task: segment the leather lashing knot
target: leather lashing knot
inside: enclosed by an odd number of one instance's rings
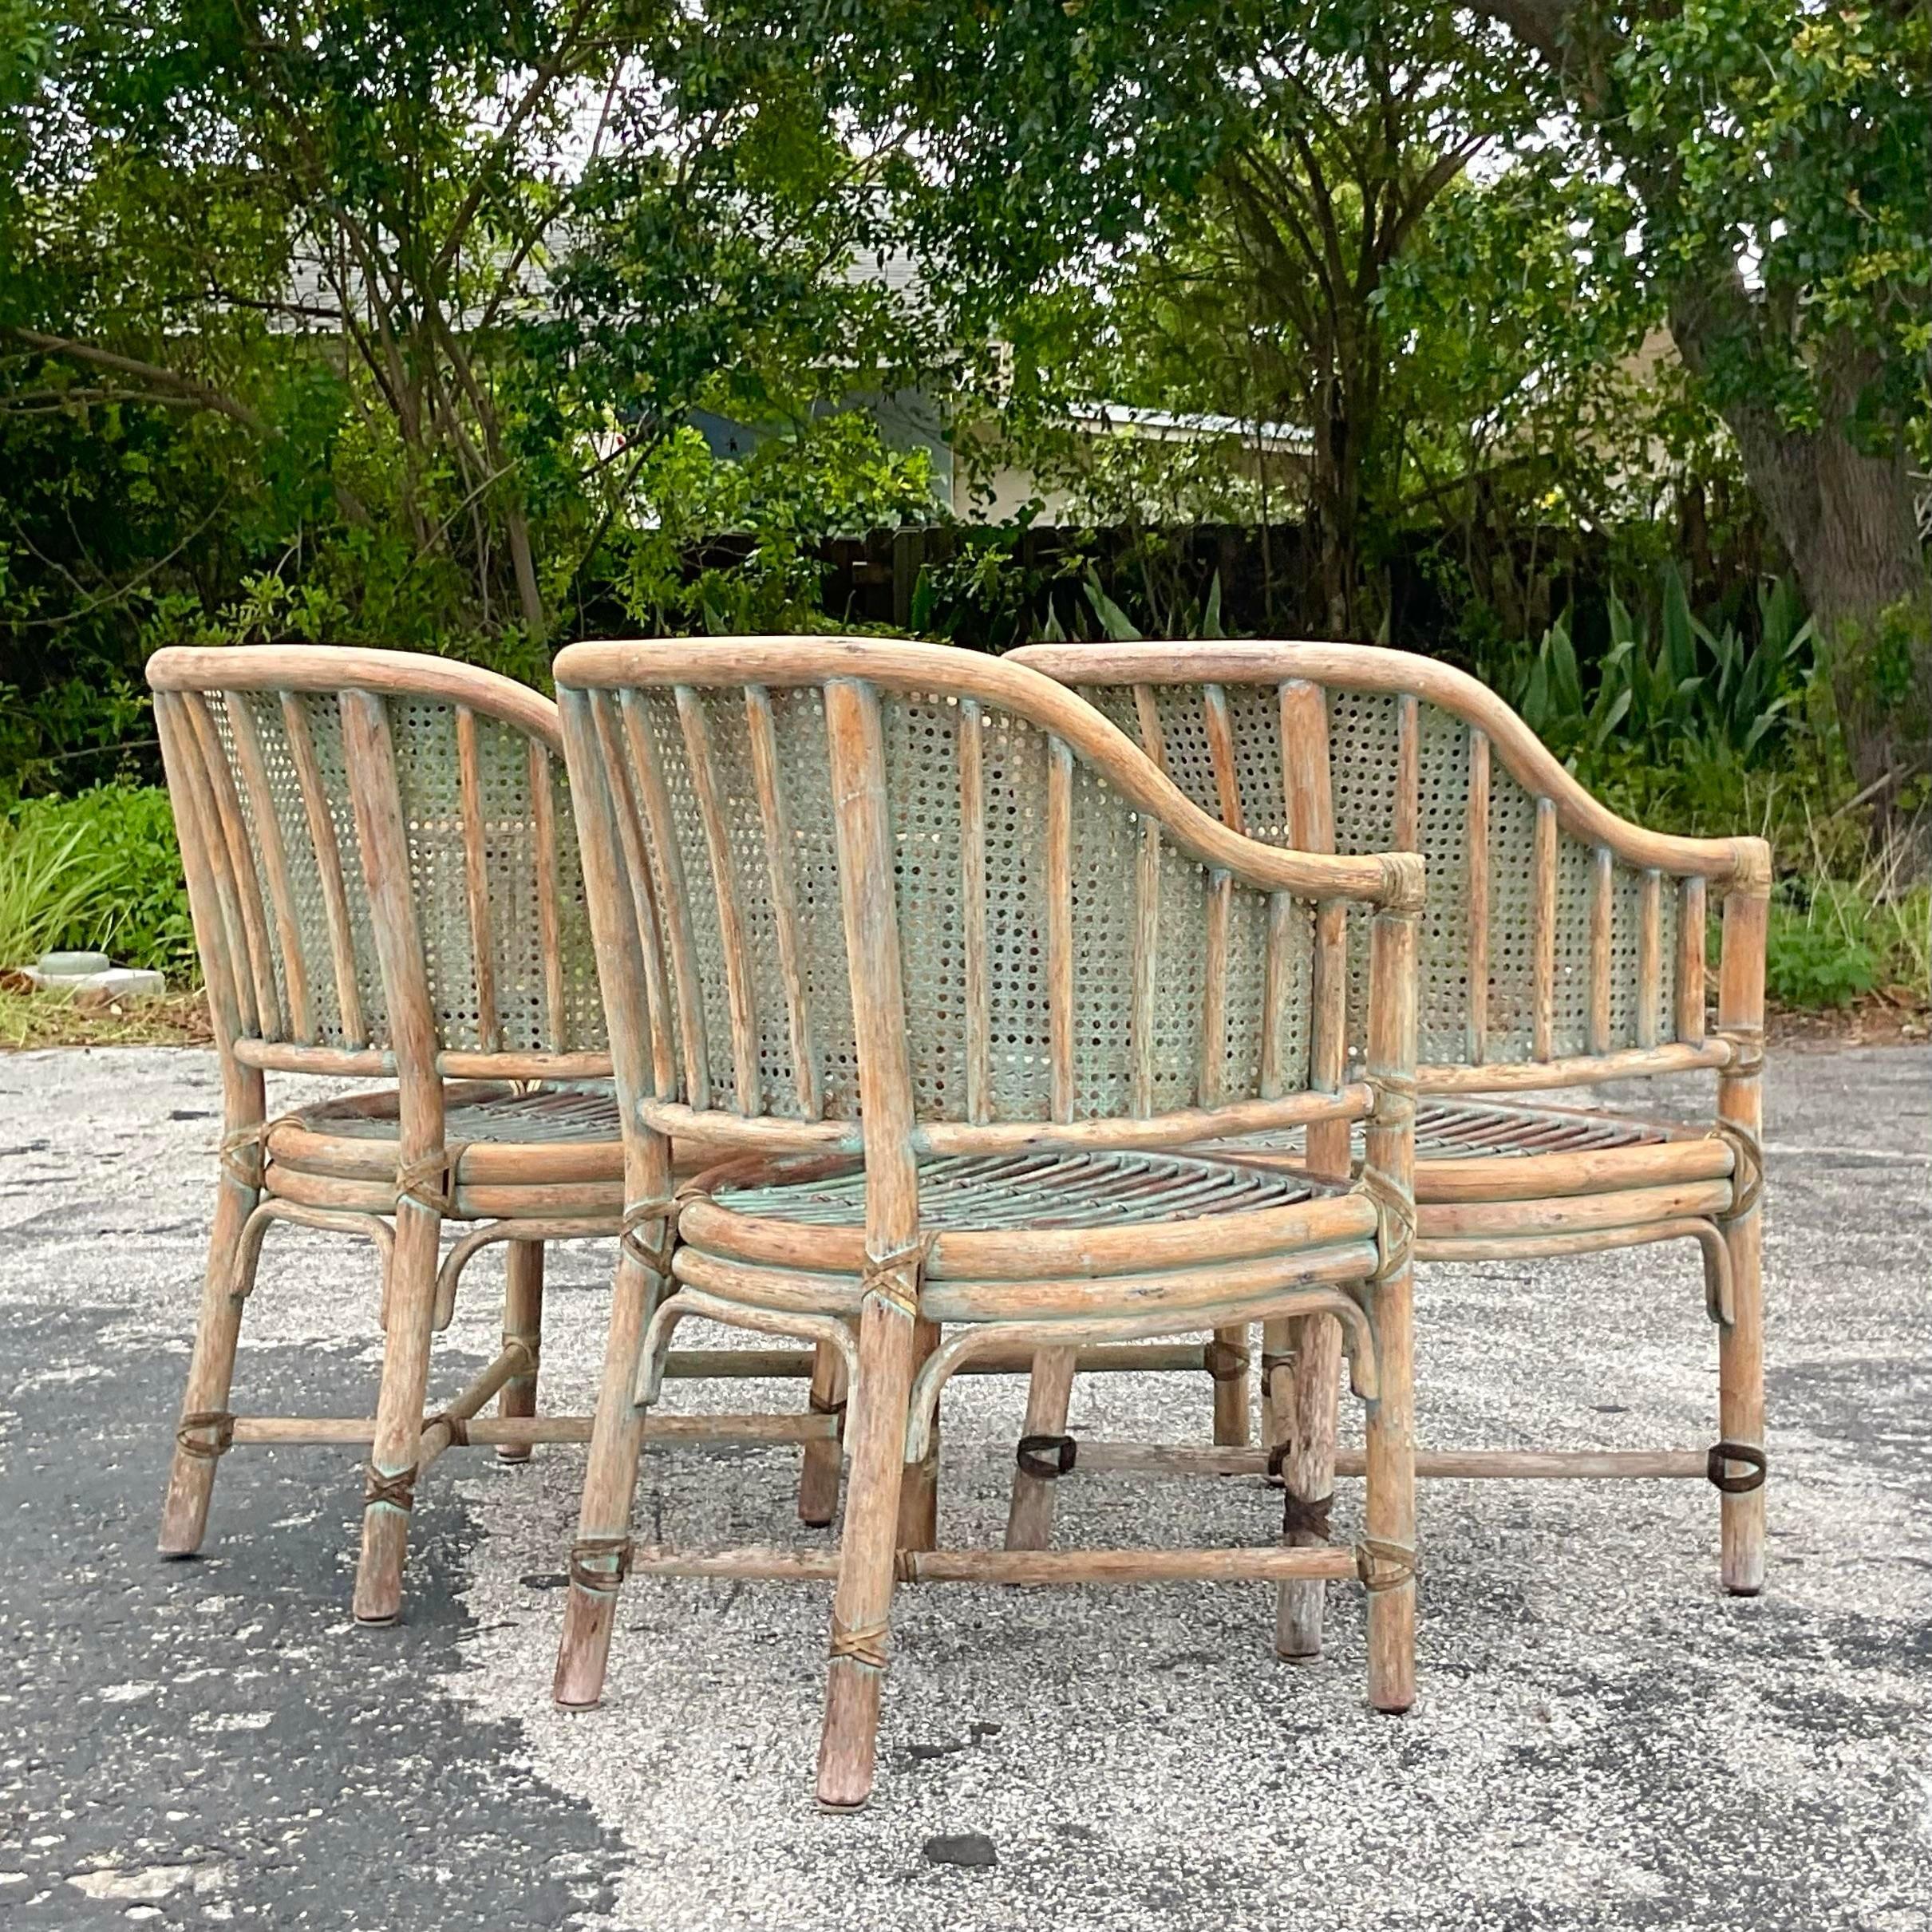
[[[1380,1167],[1364,1163],[1360,1184],[1376,1211],[1378,1263],[1369,1280],[1377,1285],[1393,1278],[1410,1264],[1412,1255],[1416,1229],[1416,1214],[1412,1194]]]
[[[1768,1456],[1762,1447],[1732,1440],[1721,1440],[1708,1452],[1706,1479],[1723,1494],[1733,1495],[1749,1493],[1764,1486],[1768,1472]],[[1731,1474],[1726,1466],[1732,1462],[1747,1464],[1746,1472],[1741,1475]]]
[[[1330,1515],[1333,1498],[1332,1494],[1318,1498],[1302,1499],[1289,1491],[1285,1493],[1282,1533],[1284,1539],[1301,1535],[1310,1537],[1320,1543],[1329,1543],[1331,1534]]]
[[[616,1537],[580,1537],[573,1543],[567,1561],[570,1582],[577,1588],[594,1594],[614,1595],[629,1574],[634,1547],[632,1539],[628,1535]]]
[[[1274,1382],[1276,1373],[1282,1370],[1291,1370],[1295,1357],[1292,1352],[1281,1353],[1263,1350],[1260,1358],[1260,1388],[1263,1400],[1272,1400],[1275,1394]]]
[[[239,1185],[260,1191],[268,1163],[267,1142],[275,1132],[283,1126],[306,1129],[308,1124],[300,1114],[290,1112],[223,1133],[219,1144],[218,1156],[222,1171]]]
[[[832,1660],[847,1659],[875,1671],[883,1672],[888,1665],[890,1647],[890,1626],[883,1621],[851,1627],[842,1624],[834,1617],[828,1652]]]
[[[413,1509],[414,1483],[418,1472],[414,1464],[393,1476],[383,1474],[372,1461],[364,1465],[365,1508],[377,1504],[385,1504],[407,1513]]]
[[[1366,1592],[1371,1595],[1386,1593],[1412,1580],[1416,1573],[1416,1552],[1412,1547],[1383,1539],[1365,1538],[1355,1546],[1357,1574]]]
[[[1071,1434],[1040,1434],[1022,1435],[1017,1445],[1016,1464],[1020,1471],[1038,1480],[1051,1481],[1074,1471],[1077,1456],[1077,1441]]]
[[[1749,1077],[1760,1075],[1764,1064],[1764,1032],[1761,1026],[1731,1025],[1713,1029],[1714,1037],[1727,1042],[1731,1049],[1731,1057],[1721,1072],[1732,1077]]]
[[[1714,1217],[1721,1224],[1742,1219],[1756,1207],[1764,1188],[1764,1152],[1759,1134],[1739,1123],[1721,1120],[1713,1127],[1708,1137],[1721,1139],[1731,1147],[1733,1153],[1733,1167],[1731,1177],[1732,1195],[1730,1205]]]
[[[399,1209],[405,1202],[441,1216],[452,1213],[459,1162],[464,1148],[460,1145],[446,1145],[417,1159],[399,1164],[396,1187],[396,1207]]]
[[[192,1459],[213,1462],[233,1446],[235,1417],[232,1411],[195,1411],[182,1416],[177,1428],[176,1440],[180,1451]]]
[[[1366,1077],[1373,1092],[1373,1104],[1368,1124],[1381,1128],[1398,1128],[1412,1123],[1416,1111],[1416,1081],[1412,1072],[1371,1066],[1366,1069]]]
[[[1215,1338],[1203,1346],[1203,1367],[1211,1380],[1218,1384],[1231,1383],[1245,1378],[1251,1360],[1247,1349]]]
[[[622,1211],[619,1232],[620,1244],[635,1259],[663,1282],[670,1281],[672,1261],[678,1240],[678,1220],[681,1203],[675,1195],[626,1204]],[[637,1231],[648,1223],[662,1222],[664,1231],[657,1243],[646,1243]]]
[[[918,1318],[919,1284],[931,1239],[928,1237],[916,1239],[882,1256],[867,1251],[861,1278],[860,1300],[879,1299],[913,1320]]]

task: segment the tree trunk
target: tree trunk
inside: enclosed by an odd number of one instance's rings
[[[1884,780],[1932,769],[1932,579],[1918,534],[1903,441],[1877,452],[1860,447],[1849,433],[1861,394],[1880,374],[1875,357],[1846,334],[1828,338],[1813,371],[1819,393],[1819,427],[1799,431],[1780,421],[1771,405],[1743,397],[1722,408],[1754,492],[1790,556],[1818,629],[1846,751],[1859,789],[1878,785],[1878,816],[1885,820],[1898,787]],[[1672,331],[1688,367],[1701,376],[1721,334],[1742,319],[1729,275],[1713,288],[1681,290],[1672,305]]]

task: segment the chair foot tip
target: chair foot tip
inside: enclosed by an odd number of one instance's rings
[[[399,1623],[401,1620],[400,1609],[381,1612],[369,1612],[358,1609],[352,1611],[353,1620],[359,1626],[369,1628],[386,1628]]]
[[[1278,1661],[1285,1664],[1298,1666],[1310,1666],[1322,1661],[1322,1652],[1319,1650],[1287,1650],[1277,1648],[1276,1655]]]
[[[816,1808],[823,1813],[835,1815],[846,1815],[857,1813],[867,1808],[871,1802],[871,1792],[853,1799],[847,1800],[831,1798],[821,1794],[815,1795]]]

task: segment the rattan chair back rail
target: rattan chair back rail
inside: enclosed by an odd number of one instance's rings
[[[837,1574],[820,1796],[844,1806],[869,1792],[894,1581],[980,1575],[1062,1581],[1120,1573],[1119,1553],[1029,1551],[1029,1512],[1017,1499],[1007,1559],[932,1551],[933,1409],[946,1375],[977,1354],[1034,1351],[1029,1432],[1056,1440],[1077,1348],[1314,1307],[1349,1317],[1369,1411],[1372,1696],[1398,1709],[1413,1694],[1407,1257],[1411,1177],[1413,910],[1422,900],[1421,863],[1399,853],[1310,857],[1252,841],[1190,802],[1129,740],[1080,699],[1026,670],[943,647],[847,639],[725,640],[571,646],[555,666],[633,1184],[628,1278],[621,1272],[557,1677],[561,1702],[596,1701],[623,1574],[725,1564],[740,1574]],[[842,1549],[835,1567],[742,1552],[725,1559],[633,1551],[627,1525],[657,1358],[678,1320],[693,1314],[805,1337],[842,1359],[851,1468]],[[1199,1122],[1215,1135],[1262,1124],[1366,1125],[1372,1175],[1356,1189],[1219,1219],[1201,1203],[1262,1184],[1250,1172],[1137,1152],[1191,1139]],[[1340,1079],[1339,959],[1321,959],[1317,904],[1362,907],[1374,925],[1363,1077]],[[672,1132],[741,1148],[739,1159],[671,1197]],[[1266,1574],[1302,1585],[1341,1569],[1332,1551],[1270,1552]],[[1126,1573],[1227,1574],[1196,1551]]]
[[[1424,1093],[1535,1089],[1729,1063],[1752,1045],[1706,1035],[1703,928],[1709,895],[1761,899],[1769,885],[1769,852],[1761,840],[1671,838],[1623,820],[1589,795],[1495,694],[1450,666],[1377,647],[1291,642],[1029,646],[1012,658],[1081,689],[1140,741],[1195,802],[1259,840],[1301,845],[1287,808],[1297,772],[1310,772],[1332,801],[1328,832],[1340,851],[1401,848],[1424,853],[1432,886],[1422,924],[1419,1085]],[[1350,996],[1361,998],[1358,941]]]
[[[1014,657],[1080,690],[1130,731],[1189,796],[1231,826],[1308,851],[1397,846],[1426,854],[1430,889],[1420,932],[1420,1090],[1440,1097],[1419,1125],[1419,1257],[1423,1260],[1570,1254],[1689,1238],[1704,1255],[1707,1306],[1719,1329],[1719,1444],[1713,1472],[1738,1461],[1756,1471],[1721,1482],[1724,1581],[1732,1591],[1754,1592],[1764,1581],[1763,1404],[1760,1211],[1763,992],[1770,852],[1760,838],[1676,839],[1627,822],[1590,796],[1496,695],[1452,666],[1365,646],[1257,642],[1033,646]],[[1598,1129],[1599,1147],[1579,1144],[1574,1120],[1496,1105],[1460,1108],[1495,1151],[1475,1159],[1452,1096],[1532,1097],[1539,1090],[1702,1068],[1718,1073],[1713,1140],[1688,1128]],[[1266,1385],[1294,1390],[1302,1424],[1270,1408],[1269,1439],[1293,1443],[1290,1460],[1328,1456],[1334,1374],[1332,1353]],[[1488,1472],[1546,1473],[1590,1463],[1586,1452],[1482,1451]],[[1707,1028],[1706,926],[1714,899],[1723,911],[1715,1030]],[[1678,1475],[1705,1472],[1705,1452],[1663,1451],[1651,1458]],[[1337,1149],[1310,1136],[1305,1160],[1315,1171],[1335,1172]],[[1287,1351],[1279,1335],[1264,1342],[1264,1362]]]

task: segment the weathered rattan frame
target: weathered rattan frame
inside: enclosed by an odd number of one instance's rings
[[[1030,646],[1014,658],[1132,718],[1158,759],[1163,705],[1181,685],[1198,694],[1208,759],[1191,776],[1202,804],[1242,827],[1243,761],[1261,753],[1279,763],[1284,794],[1277,824],[1250,829],[1314,851],[1333,847],[1338,809],[1329,733],[1336,693],[1393,699],[1397,716],[1396,754],[1385,772],[1354,779],[1380,785],[1398,846],[1419,847],[1424,707],[1432,707],[1464,734],[1467,796],[1463,864],[1430,871],[1430,896],[1465,895],[1468,1002],[1464,1051],[1420,1061],[1420,1093],[1523,1100],[1562,1088],[1706,1069],[1717,1076],[1712,1124],[1642,1149],[1420,1162],[1417,1255],[1421,1261],[1573,1254],[1688,1238],[1697,1242],[1705,1264],[1707,1306],[1719,1330],[1719,1448],[1623,1452],[1541,1451],[1418,1452],[1418,1473],[1468,1476],[1711,1476],[1721,1491],[1722,1582],[1732,1593],[1756,1594],[1764,1580],[1764,1419],[1760,1237],[1763,989],[1771,853],[1760,838],[1691,840],[1662,835],[1624,820],[1590,796],[1497,695],[1452,666],[1393,650],[1348,645],[1256,642]],[[1270,1440],[1293,1439],[1286,1468],[1291,1489],[1322,1493],[1332,1454],[1333,1340],[1313,1322],[1309,1338],[1277,1333],[1264,1341],[1263,1363],[1299,1349],[1294,1403],[1262,1405]],[[1556,1050],[1558,869],[1565,843],[1586,847],[1590,883],[1584,1052]],[[1486,1051],[1492,958],[1511,947],[1534,961],[1531,1051],[1501,1061]],[[1512,781],[1535,803],[1529,880],[1506,886],[1491,840],[1493,788]],[[1634,878],[1634,970],[1621,980],[1611,941],[1618,879]],[[1716,1024],[1707,1027],[1704,934],[1710,895],[1723,906]],[[1317,1129],[1305,1156],[1315,1171],[1341,1171],[1346,1145]],[[1666,880],[1677,902],[1676,942],[1667,958],[1662,931]],[[1271,744],[1244,743],[1242,728],[1266,713]],[[1634,1041],[1613,1039],[1612,1014],[1633,1015]],[[1214,1468],[1261,1466],[1239,1453],[1203,1459]],[[1528,930],[1509,930],[1513,907]]]
[[[162,1554],[189,1555],[202,1543],[218,1457],[235,1443],[352,1441],[369,1445],[355,1614],[366,1622],[396,1618],[413,1490],[430,1464],[452,1444],[493,1443],[506,1460],[527,1458],[533,1440],[586,1431],[535,1414],[545,1241],[615,1231],[622,1199],[610,1136],[555,1143],[505,1161],[487,1140],[452,1146],[444,1130],[448,1106],[506,1090],[449,1084],[607,1078],[601,1022],[576,1039],[559,903],[569,855],[555,805],[562,745],[549,700],[486,671],[413,654],[300,646],[160,651],[148,667],[215,1033],[224,1100],[220,1175],[200,1320],[161,1523]],[[267,1227],[282,1220],[355,1233],[374,1241],[383,1259],[384,1361],[376,1414],[368,1420],[235,1415],[227,1409],[240,1322]],[[486,738],[495,756],[527,759],[545,1044],[505,1047],[497,1007],[491,888],[504,882],[482,776]],[[414,889],[391,708],[413,705],[448,712],[456,756],[463,903],[444,909]],[[462,1266],[481,1247],[508,1243],[504,1348],[490,1365],[433,1416],[425,1414],[432,1333],[448,1322]],[[393,1139],[332,1138],[314,1114],[268,1117],[264,1075],[268,1072],[391,1077],[393,1091],[333,1104],[321,1121],[387,1110],[397,1122]],[[422,928],[446,917],[468,930],[476,1038],[453,1045],[432,990]],[[439,1267],[439,1234],[446,1219],[476,1224]],[[318,755],[318,725],[326,724],[329,757]]]
[[[573,646],[555,666],[625,1131],[630,1207],[556,1679],[558,1701],[581,1709],[600,1697],[620,1584],[630,1572],[836,1578],[820,1799],[844,1809],[869,1795],[894,1582],[967,1579],[1039,1582],[1178,1576],[1272,1576],[1287,1598],[1358,1570],[1369,1588],[1371,1700],[1397,1710],[1412,1699],[1414,1590],[1408,1270],[1412,1136],[1413,937],[1422,867],[1412,856],[1307,857],[1246,840],[1190,804],[1140,752],[1081,699],[1022,668],[941,646],[847,639],[721,640]],[[1265,1551],[1047,1551],[1021,1492],[1003,1552],[934,1551],[932,1408],[944,1377],[981,1345],[1033,1357],[1029,1431],[1059,1428],[1078,1350],[1230,1318],[1212,1229],[1186,1219],[1076,1237],[1023,1224],[961,1236],[921,1227],[921,1162],[942,1156],[1031,1148],[1129,1152],[1269,1124],[1367,1123],[1369,1179],[1266,1219],[1251,1254],[1327,1253],[1327,1281],[1357,1277],[1359,1306],[1292,1266],[1273,1290],[1273,1313],[1353,1314],[1369,1409],[1369,1538],[1353,1554],[1298,1531]],[[684,1314],[803,1337],[843,1362],[851,1466],[840,1555],[634,1550],[629,1519],[658,1353]],[[1231,969],[1231,895],[1253,891],[1268,907],[1261,1069],[1250,1092],[1222,1087],[1221,1032],[1201,1021],[1200,1105],[1163,1108],[1154,1102],[1153,1041],[1142,998],[1161,961],[1152,912],[1134,920],[1132,1025],[1104,1047],[1132,1102],[1077,1119],[1072,852],[1083,812],[1121,814],[1141,844],[1136,905],[1158,906],[1164,845],[1179,854],[1201,894],[1207,984]],[[919,704],[942,709],[954,749],[938,773],[958,835],[964,1094],[920,1102],[911,1043],[941,1015],[909,1001],[907,978],[937,942],[907,923],[895,867],[912,848],[889,812],[885,721]],[[1269,1061],[1286,999],[1291,907],[1319,900],[1373,911],[1369,1030],[1364,1078],[1317,1093],[1306,1077],[1313,1035],[1340,1026],[1343,958],[1311,938],[1314,1019],[1298,1063]],[[829,801],[857,1082],[856,1100],[834,1106],[803,1047],[839,1022],[802,958],[791,804],[807,788]],[[769,1254],[711,1195],[782,1155],[864,1162],[864,1238],[784,1223]],[[745,878],[732,856],[734,825],[757,825],[793,1056],[776,1097],[757,1057]],[[1044,957],[1047,1045],[1025,1094],[996,1088],[977,1049],[1017,951]],[[1041,819],[988,832],[980,728],[1013,719],[1043,740]],[[984,889],[986,846],[1002,836],[1040,848],[1044,931],[1020,930]],[[772,731],[774,694],[804,692],[823,708],[822,773],[785,768]],[[739,705],[757,768],[755,821],[718,780],[715,703]],[[740,1149],[738,1162],[673,1193],[672,1132]],[[772,1283],[847,1282],[832,1314],[808,1314]],[[697,893],[711,892],[717,960],[701,968]],[[709,1050],[732,1065],[733,1111],[709,1095]],[[1164,1307],[1171,1282],[1192,1282],[1192,1298]],[[979,1278],[942,1294],[961,1267]],[[942,1342],[941,1320],[970,1325]]]

